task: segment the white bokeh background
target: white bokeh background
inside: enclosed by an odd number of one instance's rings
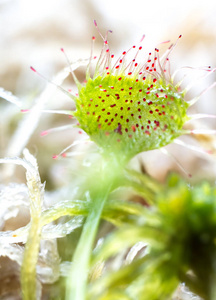
[[[50,73],[62,64],[63,60],[58,51],[60,47],[65,47],[74,60],[88,56],[90,47],[90,36],[96,32],[92,20],[96,19],[102,32],[109,28],[114,31],[110,38],[113,49],[121,51],[122,48],[127,48],[138,41],[142,35],[147,35],[144,44],[146,48],[152,47],[165,40],[175,41],[180,33],[184,36],[177,50],[181,55],[181,61],[178,65],[203,65],[216,64],[215,50],[216,44],[216,1],[197,1],[193,0],[187,1],[173,1],[169,0],[163,1],[149,1],[135,0],[131,1],[113,0],[106,1],[92,0],[5,0],[0,2],[0,55],[1,59],[0,82],[12,90],[16,90],[20,93],[25,94],[24,88],[28,86],[33,87],[30,83],[31,77],[27,69],[29,65],[35,64],[42,70],[50,69]],[[15,80],[21,75],[28,78],[28,82],[16,84]]]
[[[40,114],[39,110],[43,108],[53,109],[60,108],[73,109],[74,105],[69,97],[55,89],[49,93],[49,84],[39,76],[32,72],[29,67],[33,66],[45,76],[51,79],[68,64],[65,58],[59,50],[63,47],[71,61],[88,58],[90,53],[92,35],[96,36],[95,52],[99,53],[102,46],[102,42],[93,23],[95,18],[103,35],[109,29],[113,31],[109,36],[109,43],[112,50],[117,56],[123,51],[138,43],[144,33],[145,37],[143,44],[143,51],[147,53],[162,42],[169,40],[173,43],[182,35],[170,58],[172,71],[185,66],[190,66],[196,68],[208,66],[216,67],[216,2],[212,0],[154,0],[25,0],[0,0],[0,88],[10,91],[17,96],[21,103],[20,108],[0,98],[0,158],[10,156],[17,156],[22,157],[22,149],[26,146],[37,159],[42,182],[46,181],[46,191],[59,192],[63,188],[70,189],[76,181],[86,157],[82,154],[77,157],[62,158],[54,161],[51,156],[60,152],[78,138],[77,130],[70,129],[41,137],[40,133],[48,128],[69,124],[73,122],[68,116],[57,116],[53,114]],[[186,175],[178,165],[176,161],[163,154],[158,150],[145,152],[139,155],[131,161],[132,167],[149,174],[162,181],[166,178],[168,173],[174,170],[178,172],[189,180],[209,179],[215,182],[216,174],[216,141],[215,136],[182,137],[187,144],[212,150],[212,156],[199,155],[194,151],[175,145],[170,145],[166,148],[180,163],[185,170]],[[19,300],[19,277],[15,278],[14,274],[19,274],[9,259],[0,261],[0,300],[6,293],[15,295],[9,298]],[[183,87],[192,82],[194,86],[187,95],[187,99],[191,99],[216,81],[216,71],[203,80],[195,80],[200,77],[199,71],[195,68],[186,79]],[[193,112],[216,114],[216,87],[204,93],[194,108]],[[26,182],[23,170],[4,167],[0,166],[0,184],[7,184],[11,182]],[[22,226],[28,222],[29,215],[22,211],[20,215],[5,223],[5,227],[0,230],[9,230]],[[197,128],[216,129],[216,122],[207,118],[196,124]],[[27,114],[22,114],[19,109],[35,107],[40,104],[37,108],[38,120],[31,120],[31,111]],[[79,79],[84,80],[85,76],[85,68],[80,68],[76,72]],[[65,82],[66,87],[75,88],[71,78]],[[159,46],[162,52],[167,48],[166,44]],[[187,173],[192,173],[192,179],[187,178]],[[44,90],[48,92],[40,97]],[[180,74],[177,80],[181,78]]]
[[[90,57],[91,35],[97,35],[95,51],[99,52],[103,43],[92,22],[95,18],[103,35],[109,29],[113,31],[109,36],[110,47],[117,54],[127,49],[132,45],[138,43],[144,33],[146,37],[143,42],[143,48],[147,53],[160,43],[169,39],[173,44],[181,33],[182,37],[171,56],[171,70],[185,66],[199,67],[206,66],[216,67],[216,1],[189,0],[175,1],[168,0],[160,1],[130,0],[132,1],[114,0],[104,1],[96,0],[1,0],[0,5],[0,57],[1,61],[0,76],[0,86],[20,97],[23,102],[23,108],[29,107],[34,101],[34,97],[44,90],[47,83],[30,71],[29,66],[32,65],[50,79],[67,64],[65,59],[59,49],[64,47],[71,61]],[[150,157],[146,154],[147,160],[146,164],[149,172],[154,169],[155,161],[157,161],[156,177],[165,176],[164,169],[172,169],[175,165],[170,159],[163,156],[160,160],[157,153],[156,158],[151,152]],[[216,93],[215,88],[206,93],[198,102],[195,111],[216,114]],[[203,160],[194,159],[195,155],[185,149],[183,166],[190,171],[204,169],[213,169],[211,173],[216,174],[214,164],[202,164]],[[216,80],[216,76],[213,74],[203,81],[198,81],[188,95],[189,100]],[[47,101],[48,108],[54,108],[63,103],[60,94],[56,92],[56,95]],[[5,130],[8,120],[8,116],[4,118],[4,125],[1,134],[1,144],[6,150],[9,139],[5,139]],[[57,138],[66,141],[57,151],[68,144],[71,134],[66,132]],[[41,118],[39,130],[46,129],[48,118]],[[212,120],[204,120],[204,124],[216,129],[216,123]],[[189,82],[194,80],[194,74],[199,77],[198,72],[191,72],[193,76],[186,79],[185,86]],[[177,157],[181,162],[182,148],[175,150]],[[84,70],[81,69],[77,74],[79,78],[84,79]],[[35,140],[31,144],[35,144],[38,152],[39,146]],[[164,50],[168,45],[167,44],[159,46]],[[66,101],[66,106],[70,108],[70,103]],[[8,151],[2,151],[2,155],[6,155]]]

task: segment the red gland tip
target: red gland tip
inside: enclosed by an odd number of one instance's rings
[[[132,125],[131,127],[133,132],[137,131],[136,130],[136,129],[135,125]]]
[[[31,65],[30,68],[33,72],[37,72],[36,71]]]
[[[58,157],[58,155],[53,155],[52,157],[53,159],[57,159]]]
[[[206,153],[211,154],[209,155],[213,154],[213,151],[212,150],[206,150]]]
[[[145,36],[145,35],[144,33],[140,41],[141,42],[144,40]]]
[[[64,54],[64,48],[60,48],[60,49]]]
[[[42,131],[40,134],[40,136],[46,136],[48,133],[48,131]]]
[[[183,37],[181,36],[183,35],[179,35],[179,38]]]
[[[22,109],[20,110],[22,113],[26,113],[30,111],[29,109]]]
[[[62,153],[61,156],[65,158],[66,156],[67,158],[67,153]]]

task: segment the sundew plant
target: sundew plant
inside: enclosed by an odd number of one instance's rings
[[[199,99],[199,95],[190,100],[186,100],[186,95],[190,87],[181,89],[181,82],[175,82],[175,77],[170,70],[170,55],[178,41],[168,47],[167,51],[161,56],[158,47],[152,52],[143,54],[142,43],[133,46],[116,58],[112,52],[108,40],[109,31],[103,37],[94,20],[95,26],[103,41],[103,46],[99,57],[95,57],[93,48],[95,37],[92,38],[92,48],[86,71],[86,79],[84,83],[79,82],[74,69],[63,49],[60,49],[66,56],[77,89],[74,93],[65,91],[62,87],[57,86],[75,102],[76,111],[62,111],[62,113],[70,115],[77,120],[75,127],[96,145],[94,149],[85,154],[89,161],[90,168],[83,165],[78,180],[78,190],[66,199],[58,198],[54,205],[44,207],[45,186],[41,181],[36,158],[25,149],[24,158],[10,157],[0,159],[0,163],[18,164],[25,168],[27,184],[24,188],[26,196],[21,200],[28,203],[31,219],[28,225],[12,231],[2,231],[0,254],[17,262],[20,267],[21,290],[23,299],[43,299],[42,283],[52,285],[49,299],[83,300],[88,299],[138,299],[142,300],[177,299],[174,293],[185,285],[192,291],[185,289],[185,297],[201,297],[207,300],[216,298],[215,282],[216,278],[215,260],[216,256],[216,188],[206,181],[197,185],[190,183],[176,175],[171,175],[163,185],[146,174],[139,173],[130,167],[129,163],[133,157],[142,152],[159,149],[167,153],[165,146],[174,143],[185,145],[179,137],[186,134],[214,134],[214,130],[187,129],[185,125],[195,119],[215,116],[202,114],[189,114],[188,109]],[[17,184],[2,187],[1,199],[2,203],[14,195],[21,193],[21,186]],[[56,244],[61,245],[61,239],[68,235],[67,251],[71,252],[71,261],[64,261],[64,250],[59,254]],[[138,202],[128,199],[127,194],[132,192],[143,200]],[[67,150],[80,142],[76,141],[61,152],[62,156],[67,156]],[[101,235],[102,229],[107,224],[112,224],[111,230]],[[212,68],[205,68],[206,76],[214,72]],[[31,70],[43,77],[32,66]],[[16,206],[15,201],[11,201],[11,206]],[[76,229],[80,228],[78,239]]]

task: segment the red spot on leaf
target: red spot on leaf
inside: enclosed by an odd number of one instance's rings
[[[132,125],[131,128],[134,133],[136,130],[136,129],[135,125]]]

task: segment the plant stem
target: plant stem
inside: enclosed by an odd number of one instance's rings
[[[37,262],[40,243],[40,236],[41,232],[40,219],[39,217],[34,217],[31,222],[32,223],[30,229],[27,242],[25,248],[23,260],[21,270],[21,275],[22,295],[24,300],[35,300],[39,298],[37,298],[36,267]]]
[[[22,292],[23,300],[32,300],[41,298],[41,289],[37,287],[37,275],[36,266],[37,264],[40,245],[41,231],[42,230],[41,223],[41,215],[43,199],[44,189],[44,184],[41,183],[40,175],[39,175],[37,162],[35,158],[26,149],[23,151],[24,157],[27,161],[22,162],[23,165],[27,170],[26,174],[27,184],[29,191],[30,209],[31,219],[29,231],[24,253],[23,258],[21,269],[21,280]]]
[[[84,300],[85,298],[89,267],[89,263],[93,245],[97,231],[101,215],[106,201],[110,191],[110,184],[106,189],[101,191],[96,198],[92,202],[91,210],[90,210],[85,223],[83,229],[80,239],[73,258],[73,264],[72,269],[67,282],[66,300]]]

